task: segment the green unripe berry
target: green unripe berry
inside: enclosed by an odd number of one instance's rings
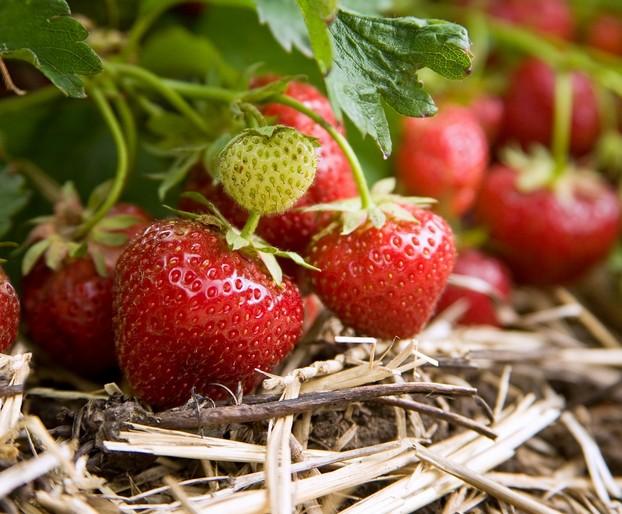
[[[218,175],[227,194],[248,211],[264,214],[273,214],[283,212],[294,205],[304,194],[314,181],[317,162],[316,151],[312,140],[292,128],[283,126],[274,126],[246,130],[234,138],[220,153],[218,161]]]

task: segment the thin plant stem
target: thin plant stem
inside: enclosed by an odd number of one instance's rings
[[[115,89],[115,93],[112,99],[114,105],[119,115],[120,120],[124,130],[125,139],[127,144],[129,168],[132,166],[136,156],[137,140],[137,129],[133,114],[123,93]]]
[[[232,103],[239,99],[244,92],[238,92],[214,86],[191,83],[179,80],[167,79],[161,79],[166,86],[180,94],[190,98],[217,101],[227,103]]]
[[[102,204],[77,230],[75,235],[79,238],[86,236],[95,225],[104,218],[110,209],[118,202],[124,187],[128,174],[129,167],[127,146],[122,129],[110,105],[102,92],[95,87],[91,87],[89,92],[91,97],[102,115],[112,134],[117,150],[117,165],[114,179],[110,191]]]
[[[28,179],[35,187],[38,192],[47,200],[52,204],[54,204],[61,199],[62,194],[60,185],[33,162],[21,159],[10,160],[10,165],[15,171]]]
[[[291,107],[307,116],[326,130],[335,141],[344,153],[350,165],[357,187],[361,201],[361,205],[362,209],[367,209],[373,206],[373,202],[369,188],[359,160],[345,137],[331,124],[322,117],[300,102],[285,95],[277,95],[269,100]]]
[[[552,177],[553,183],[557,182],[564,174],[568,167],[568,155],[570,140],[573,96],[572,83],[572,76],[570,72],[564,71],[559,73],[556,78],[554,104],[554,120],[552,142],[552,149],[554,160],[554,169]]]
[[[166,82],[156,75],[140,67],[128,64],[116,63],[107,63],[105,66],[113,72],[130,77],[156,91],[163,97],[182,114],[188,118],[197,128],[204,132],[208,132],[208,128],[206,122],[196,111],[179,93],[169,86]]]
[[[247,240],[255,231],[257,227],[261,217],[259,213],[255,212],[251,212],[241,232],[241,236]]]

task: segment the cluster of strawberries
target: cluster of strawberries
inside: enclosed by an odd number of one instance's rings
[[[123,247],[97,243],[104,274],[91,254],[64,258],[51,270],[43,253],[24,278],[22,300],[27,334],[60,363],[80,373],[98,377],[118,364],[136,395],[157,408],[182,404],[195,392],[215,398],[252,390],[263,376],[257,370],[268,372],[292,349],[303,333],[305,305],[315,306],[314,294],[345,323],[362,334],[386,339],[416,336],[434,313],[465,297],[469,305],[460,322],[498,324],[495,300],[509,297],[512,281],[542,285],[575,281],[606,256],[619,234],[621,212],[616,193],[597,174],[575,169],[533,180],[533,169],[543,164],[516,151],[507,162],[493,160],[508,143],[549,145],[553,133],[555,73],[546,63],[530,58],[517,68],[504,97],[482,96],[466,106],[443,103],[437,116],[427,119],[406,119],[395,167],[402,193],[434,197],[438,202],[431,210],[397,199],[377,223],[371,218],[346,231],[327,210],[310,210],[306,207],[356,198],[358,191],[349,162],[336,140],[322,126],[292,107],[275,103],[262,106],[262,114],[277,123],[277,129],[246,131],[221,152],[217,181],[201,164],[192,171],[184,189],[202,194],[182,197],[179,208],[194,214],[188,218],[153,221],[139,207],[120,204],[108,216],[131,215],[133,222],[114,226],[124,240]],[[591,151],[601,132],[595,89],[587,77],[574,72],[570,151],[578,158]],[[0,273],[0,350],[6,349],[16,338],[19,319],[19,300],[4,274]],[[327,100],[316,88],[301,82],[291,82],[285,93],[344,133]],[[485,228],[487,252],[463,247],[458,256],[452,230],[441,214],[458,224]],[[546,16],[526,19],[520,2],[505,1],[496,15],[556,34],[564,28],[539,26]],[[292,267],[291,261],[282,264],[289,275],[276,279],[270,267],[286,251],[300,252],[313,270]],[[451,272],[483,280],[489,290],[482,292],[446,285]]]

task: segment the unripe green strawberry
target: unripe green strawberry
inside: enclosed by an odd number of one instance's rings
[[[295,204],[298,199],[303,195],[313,182],[317,165],[316,150],[311,139],[292,128],[283,126],[273,126],[246,130],[234,138],[221,152],[218,162],[218,174],[225,190],[234,200],[247,210],[261,214],[273,214],[283,212]]]

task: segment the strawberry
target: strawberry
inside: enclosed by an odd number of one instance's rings
[[[592,47],[616,55],[622,55],[622,20],[619,15],[603,13],[591,21],[588,27],[586,37],[587,44]]]
[[[510,86],[505,98],[504,139],[517,141],[525,148],[536,142],[546,145],[551,144],[553,122],[554,106],[555,75],[553,70],[544,62],[532,58],[524,61],[514,73],[510,80]],[[597,97],[591,82],[585,75],[575,72],[572,77],[573,99],[570,149],[573,154],[580,155],[589,151],[597,141],[600,131],[600,117]]]
[[[403,205],[414,217],[414,221],[394,219],[390,216],[381,228],[376,228],[367,223],[347,235],[342,235],[336,226],[328,230],[311,244],[308,261],[322,270],[312,273],[312,284],[321,301],[346,324],[366,335],[388,339],[413,336],[421,330],[432,314],[454,265],[456,251],[452,231],[446,222],[439,216],[429,211],[409,205]]]
[[[468,289],[451,284],[447,288],[438,302],[437,312],[444,310],[459,300],[463,299],[467,301],[468,308],[457,322],[464,325],[486,325],[499,326],[499,320],[492,295],[498,300],[508,300],[511,289],[511,278],[510,273],[506,266],[499,260],[474,249],[470,249],[459,254],[454,270],[454,274],[480,279],[487,285],[491,294]]]
[[[402,143],[397,158],[397,173],[407,194],[429,196],[440,200],[440,211],[457,216],[463,214],[473,203],[488,161],[488,146],[485,134],[477,120],[469,109],[456,106],[445,106],[434,118],[407,118],[404,123],[404,131]]]
[[[292,349],[302,332],[303,314],[301,295],[296,287],[287,277],[280,287],[275,283],[257,258],[230,249],[221,233],[198,222],[183,220],[163,220],[154,223],[124,251],[117,265],[114,284],[115,330],[117,351],[121,368],[137,396],[156,407],[167,407],[181,404],[190,398],[192,391],[215,398],[227,396],[224,386],[236,392],[240,383],[243,391],[249,392],[262,377],[255,369],[268,371]]]
[[[502,97],[486,94],[484,94],[474,99],[469,108],[480,124],[487,138],[489,146],[495,145],[502,126],[504,114],[504,103]]]
[[[263,114],[274,119],[277,123],[295,128],[306,135],[318,139],[320,145],[317,149],[317,168],[314,182],[292,209],[282,214],[261,217],[257,232],[265,239],[280,248],[301,252],[306,248],[312,236],[325,226],[329,218],[325,213],[303,212],[297,209],[320,203],[327,203],[357,195],[357,191],[347,159],[339,147],[327,132],[309,118],[290,107],[279,104],[266,104],[262,109]],[[248,215],[225,193],[220,185],[216,185],[206,170],[199,166],[191,174],[184,189],[190,191],[198,191],[215,204],[226,217],[237,226],[242,226]],[[321,115],[343,133],[342,127],[337,123],[329,101],[317,89],[310,85],[294,81],[289,84],[285,93]],[[180,202],[180,208],[187,210],[202,211],[203,207],[189,200],[185,199]],[[274,77],[263,77],[255,81],[256,86],[272,81]]]
[[[490,0],[488,6],[488,12],[493,16],[510,23],[527,27],[543,34],[568,40],[572,39],[574,28],[573,16],[567,0]]]
[[[19,313],[20,309],[18,297],[6,274],[0,266],[0,352],[5,351],[13,342],[17,336],[19,321]]]
[[[518,173],[510,167],[498,165],[492,168],[483,185],[476,208],[477,218],[489,232],[491,244],[505,260],[518,280],[534,284],[557,284],[575,280],[604,258],[612,247],[619,233],[621,212],[617,196],[609,187],[587,174],[565,177],[555,190],[543,187],[526,192],[521,191],[518,185]]]
[[[302,197],[314,180],[316,165],[315,150],[311,141],[296,130],[285,126],[277,126],[246,130],[231,140],[219,155],[217,171],[227,194],[246,210],[262,214],[280,213],[288,209]]]
[[[98,271],[91,255],[79,258],[65,258],[56,270],[47,267],[41,259],[23,279],[24,315],[29,336],[57,362],[70,369],[86,376],[99,376],[112,369],[116,363],[112,323],[112,274],[121,248],[97,243],[90,243],[91,253],[100,252],[108,275],[103,277]],[[109,211],[108,216],[129,215],[136,217],[137,223],[125,229],[114,231],[130,238],[136,236],[149,221],[149,216],[135,205],[119,204]]]

